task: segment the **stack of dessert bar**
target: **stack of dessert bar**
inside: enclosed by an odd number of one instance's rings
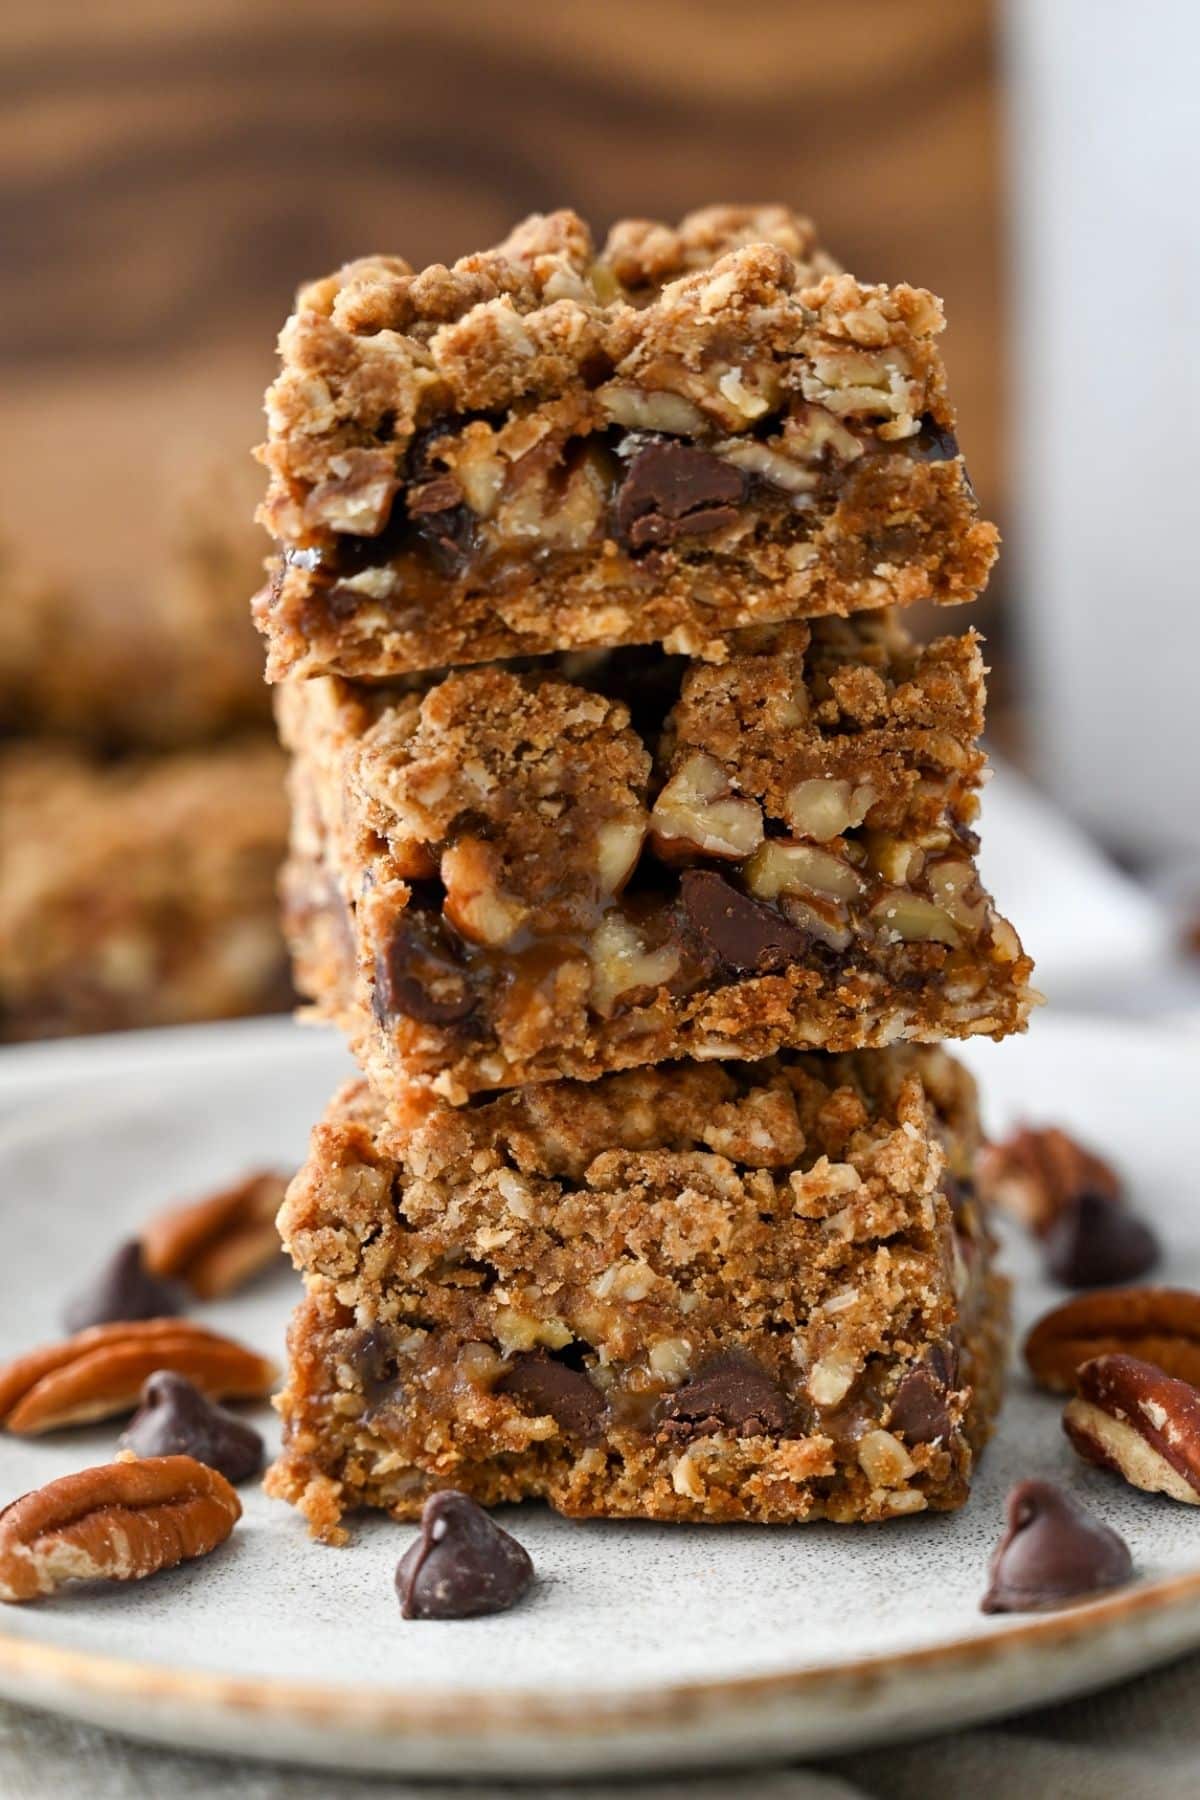
[[[269,395],[267,521],[282,554],[257,607],[292,768],[293,828],[284,904],[300,988],[346,1031],[364,1075],[335,1094],[280,1218],[307,1290],[291,1329],[285,1448],[270,1483],[329,1538],[353,1505],[413,1516],[432,1490],[453,1486],[486,1503],[538,1496],[567,1513],[691,1519],[877,1519],[960,1504],[998,1400],[1006,1297],[971,1176],[978,1132],[973,1084],[938,1042],[1021,1030],[1033,1000],[1029,962],[974,866],[985,674],[974,632],[914,643],[900,609],[973,599],[996,554],[960,457],[939,354],[940,304],[925,291],[857,283],[787,210],[712,208],[671,227],[627,221],[599,249],[573,213],[529,219],[500,248],[416,273],[398,257],[365,259],[306,289],[281,338],[283,368]]]

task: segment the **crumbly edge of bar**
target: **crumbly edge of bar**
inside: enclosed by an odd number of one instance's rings
[[[740,655],[724,668],[692,667],[666,724],[630,731],[628,709],[597,691],[500,670],[469,671],[397,697],[334,683],[289,684],[280,697],[281,729],[295,752],[292,855],[283,891],[300,986],[345,1027],[382,1092],[408,1071],[437,1082],[447,1096],[564,1074],[589,1079],[606,1070],[685,1056],[765,1055],[787,1043],[836,1049],[1020,1030],[1033,1003],[1030,960],[977,885],[970,843],[954,848],[972,813],[983,758],[974,741],[983,713],[982,663],[972,634],[919,650],[886,619],[824,623],[803,664],[804,625],[764,633],[767,654]],[[804,863],[804,900],[781,899],[810,935],[811,950],[788,967],[670,991],[674,906],[670,896],[634,930],[616,901],[582,936],[565,907],[615,855],[618,882],[630,859],[681,859],[711,870],[745,869],[768,892],[777,862]],[[485,939],[479,1005],[465,1024],[374,1011],[380,957],[406,922],[412,881],[441,870],[444,919]],[[505,965],[504,935],[516,927],[533,941],[536,980],[509,995],[487,972]],[[942,840],[948,888],[937,904],[902,885]],[[885,908],[887,929],[855,922],[837,895],[849,881]],[[800,833],[797,848],[762,841],[762,809]],[[706,851],[706,817],[723,832],[749,826],[754,840]],[[841,857],[861,858],[869,844],[868,888]],[[697,777],[716,781],[715,812],[697,790]],[[543,962],[542,937],[562,950],[553,968]],[[477,813],[489,823],[461,832],[455,819]],[[798,712],[795,692],[808,680],[812,699]],[[550,912],[530,884],[544,877]],[[668,852],[653,847],[664,830],[673,833]],[[984,926],[990,947],[972,948]]]
[[[283,758],[275,744],[264,737],[212,748],[101,764],[61,744],[17,740],[0,750],[0,805],[8,837],[0,867],[0,1036],[13,1039],[282,1009],[291,994],[277,912],[276,880],[288,829]]]
[[[960,463],[923,464],[892,458],[865,478],[852,476],[804,542],[785,542],[771,535],[693,539],[643,567],[610,539],[590,552],[515,560],[500,581],[478,582],[468,574],[426,585],[416,606],[401,580],[389,594],[368,568],[353,591],[344,585],[334,592],[301,566],[280,567],[254,600],[254,615],[268,645],[268,680],[336,674],[359,680],[386,680],[407,672],[592,646],[659,643],[676,652],[722,661],[730,652],[729,634],[746,627],[793,618],[838,615],[926,601],[955,605],[974,599],[985,585],[999,545],[995,527],[982,520]]]
[[[405,1517],[433,1486],[457,1485],[490,1502],[540,1494],[565,1511],[672,1517],[882,1517],[962,1501],[970,1459],[999,1396],[995,1362],[1004,1291],[988,1269],[990,1239],[965,1177],[977,1138],[973,1084],[943,1052],[899,1051],[888,1057],[782,1059],[776,1066],[663,1070],[611,1079],[597,1089],[509,1095],[462,1115],[441,1110],[407,1142],[402,1169],[378,1147],[380,1111],[361,1082],[339,1094],[281,1213],[281,1227],[311,1287],[293,1325],[287,1448],[271,1484],[329,1532],[342,1504],[381,1504]],[[734,1347],[756,1359],[759,1376],[820,1399],[802,1432],[752,1421],[735,1433],[708,1425],[652,1435],[650,1407],[677,1396],[714,1353]],[[559,1350],[585,1327],[592,1381],[604,1387],[613,1416],[596,1442],[579,1442],[558,1420],[488,1390],[503,1370]],[[958,1425],[906,1446],[884,1428],[897,1381],[959,1322],[970,1398],[950,1395]],[[377,1359],[386,1341],[411,1355],[395,1377],[423,1396],[408,1427],[372,1423],[370,1407],[387,1403]],[[947,1191],[956,1191],[969,1262],[952,1256]],[[600,1150],[618,1121],[631,1148]],[[497,1288],[475,1292],[484,1264],[494,1268]],[[718,1142],[729,1154],[680,1147]],[[933,1130],[946,1139],[948,1175]],[[938,1105],[936,1128],[921,1088]]]
[[[519,404],[563,402],[634,383],[635,391],[668,392],[693,409],[707,409],[714,429],[744,431],[768,410],[773,365],[804,359],[823,375],[810,398],[837,396],[861,407],[864,367],[879,365],[887,376],[869,403],[889,417],[900,408],[897,436],[917,429],[903,409],[952,425],[934,339],[943,326],[940,304],[922,289],[861,285],[814,250],[810,228],[751,209],[726,210],[730,229],[713,231],[698,263],[686,253],[641,282],[628,258],[596,257],[588,228],[568,211],[524,222],[499,249],[415,274],[399,258],[366,258],[303,290],[279,340],[283,369],[267,394],[271,487],[260,517],[277,539],[302,544],[321,528],[371,534],[386,520],[403,455],[416,432],[441,417],[496,412]],[[887,356],[903,349],[903,367]]]

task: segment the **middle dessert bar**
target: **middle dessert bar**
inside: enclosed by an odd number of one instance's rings
[[[977,881],[973,827],[982,772],[983,665],[973,633],[917,647],[889,613],[748,633],[720,667],[638,650],[462,671],[406,692],[359,689],[333,678],[284,685],[280,726],[293,755],[293,851],[284,890],[300,988],[343,1024],[377,1092],[386,1097],[422,1080],[455,1104],[485,1089],[683,1058],[761,1057],[784,1045],[840,1050],[1020,1030],[1032,1001],[1029,959]]]

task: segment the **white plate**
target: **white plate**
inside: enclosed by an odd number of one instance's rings
[[[692,1765],[820,1752],[957,1725],[1096,1687],[1200,1644],[1200,1514],[1132,1491],[1074,1461],[1061,1436],[1056,1403],[1030,1392],[1018,1374],[970,1504],[958,1516],[905,1519],[882,1527],[694,1527],[564,1522],[535,1507],[505,1517],[532,1552],[542,1579],[526,1604],[497,1619],[452,1623],[404,1623],[393,1596],[392,1571],[412,1529],[374,1519],[341,1552],[312,1545],[294,1514],[249,1489],[244,1523],[217,1555],[132,1588],[81,1588],[0,1616],[0,1693],[167,1744],[411,1774],[559,1774]],[[309,1127],[347,1063],[336,1043],[281,1022],[116,1040],[0,1056],[1,1356],[55,1336],[62,1296],[155,1208],[261,1162],[298,1161]],[[1195,1097],[1200,1090],[1200,1043],[1041,1018],[1028,1039],[968,1051],[986,1082],[989,1122],[1000,1131],[1022,1114],[1068,1123],[1136,1173],[1136,1201],[1163,1229],[1172,1280],[1200,1284]],[[1140,1570],[1136,1586],[1087,1607],[1039,1618],[984,1618],[977,1607],[1009,1483],[1031,1473],[1064,1480],[1128,1537]],[[99,1427],[30,1444],[0,1437],[0,1499],[110,1454],[117,1428]],[[283,1270],[260,1288],[202,1314],[260,1347],[279,1351],[295,1281]],[[1035,1280],[1025,1246],[1013,1245],[1025,1322],[1055,1297]]]

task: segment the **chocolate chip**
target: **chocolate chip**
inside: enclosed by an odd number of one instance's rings
[[[439,573],[448,576],[459,574],[466,566],[476,545],[477,517],[467,504],[456,476],[441,467],[430,452],[434,441],[447,435],[451,422],[444,420],[414,436],[407,458],[408,487],[406,493],[406,510],[413,533],[429,555]]]
[[[683,1435],[679,1428],[686,1427],[686,1435],[702,1435],[722,1430],[732,1430],[737,1436],[782,1436],[790,1420],[787,1397],[779,1386],[754,1360],[739,1352],[727,1352],[712,1359],[666,1401],[663,1407],[664,1426],[669,1434]]]
[[[592,1442],[598,1438],[606,1407],[604,1397],[583,1371],[541,1350],[518,1353],[507,1371],[495,1385],[495,1391],[508,1395],[530,1413],[551,1415],[566,1434]]]
[[[437,921],[422,914],[399,923],[383,953],[376,957],[374,1006],[381,1021],[400,1015],[421,1023],[442,1025],[462,1021],[474,1011],[475,1001],[466,973],[455,960]]]
[[[682,535],[705,535],[735,521],[749,487],[744,473],[701,448],[657,439],[648,443],[632,457],[615,498],[616,530],[623,543],[633,551],[672,544]]]
[[[92,1283],[68,1303],[63,1312],[63,1321],[68,1332],[73,1333],[92,1326],[113,1322],[177,1316],[183,1309],[181,1290],[173,1284],[159,1279],[145,1267],[141,1243],[135,1239],[122,1244]]]
[[[932,415],[927,414],[922,418],[919,431],[904,443],[904,447],[909,455],[919,461],[948,461],[956,459],[960,454],[960,448],[954,432],[948,427],[939,425]]]
[[[453,1490],[432,1494],[423,1507],[418,1538],[402,1556],[396,1570],[395,1585],[404,1619],[459,1619],[494,1614],[510,1609],[525,1593],[534,1579],[534,1568],[528,1553],[511,1535],[499,1528],[473,1500]]]
[[[771,905],[745,894],[715,870],[689,869],[681,877],[680,902],[687,920],[708,953],[725,970],[737,975],[760,974],[776,971],[802,958],[808,946],[807,935],[788,921]]]
[[[927,1444],[940,1442],[949,1436],[954,1426],[947,1406],[946,1384],[931,1366],[920,1366],[909,1371],[902,1379],[892,1400],[889,1418],[889,1429],[903,1436],[909,1444]]]
[[[339,1359],[345,1362],[358,1382],[368,1409],[376,1409],[385,1403],[399,1399],[402,1395],[394,1340],[387,1328],[378,1324],[339,1334]]]
[[[1007,1500],[1007,1528],[992,1558],[990,1585],[980,1605],[984,1612],[1020,1612],[1051,1608],[1122,1585],[1133,1577],[1132,1557],[1123,1539],[1063,1490],[1044,1480],[1026,1480],[1013,1487]]]
[[[139,1458],[186,1454],[223,1474],[233,1484],[259,1473],[264,1459],[264,1444],[259,1432],[227,1410],[213,1403],[183,1375],[161,1369],[147,1378],[140,1393],[140,1406],[120,1440],[121,1447],[133,1450]]]
[[[1135,1280],[1158,1263],[1161,1246],[1151,1228],[1116,1200],[1100,1193],[1082,1192],[1067,1199],[1045,1233],[1043,1244],[1047,1273],[1064,1287],[1083,1288],[1114,1285]]]

